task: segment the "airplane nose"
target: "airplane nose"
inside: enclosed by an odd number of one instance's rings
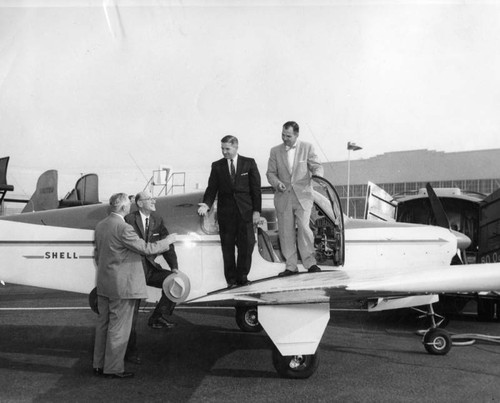
[[[465,250],[471,243],[471,239],[463,233],[453,230],[450,231],[456,236],[457,240],[457,248],[461,250]]]

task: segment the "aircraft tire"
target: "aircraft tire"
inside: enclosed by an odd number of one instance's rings
[[[280,353],[276,347],[273,348],[272,356],[273,366],[281,377],[293,379],[305,379],[310,377],[316,370],[319,364],[319,356],[318,351],[312,355],[306,355],[284,356]]]
[[[98,307],[97,289],[95,286],[89,294],[89,305],[91,309],[94,313],[99,314]]]
[[[258,321],[257,306],[237,306],[235,316],[236,322],[238,326],[241,330],[245,332],[256,333],[262,331],[262,325]]]
[[[438,328],[433,328],[426,332],[423,339],[423,343],[426,350],[429,354],[436,355],[446,355],[450,350],[452,345],[452,341],[450,335],[445,330]]]

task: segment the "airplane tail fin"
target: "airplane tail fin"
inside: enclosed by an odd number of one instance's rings
[[[59,205],[57,190],[58,178],[58,174],[57,170],[48,170],[41,175],[38,179],[36,189],[31,198],[22,211],[23,213],[27,212],[40,211],[58,208],[58,203]]]
[[[88,174],[81,177],[77,182],[74,189],[69,192],[59,203],[59,207],[68,207],[86,205],[91,204],[95,204],[99,203],[98,186],[98,178],[97,174]]]

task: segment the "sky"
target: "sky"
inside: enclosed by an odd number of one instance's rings
[[[63,198],[83,172],[99,174],[101,200],[116,192],[136,193],[144,188],[153,171],[166,164],[176,172],[186,172],[186,190],[206,188],[211,162],[221,158],[220,139],[228,133],[239,137],[239,153],[256,159],[264,183],[270,147],[281,143],[281,124],[292,119],[300,123],[300,139],[314,144],[321,161],[346,161],[348,140],[364,148],[351,154],[352,159],[368,158],[392,151],[425,149],[449,152],[499,148],[500,107],[500,1],[255,1],[204,1],[74,0],[28,1],[0,0],[0,156],[10,156],[8,183],[15,186],[14,196],[28,197],[33,193],[38,175],[51,168],[59,171],[59,198]]]

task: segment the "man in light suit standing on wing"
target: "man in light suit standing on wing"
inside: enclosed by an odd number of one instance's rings
[[[299,132],[299,126],[296,122],[290,121],[284,124],[282,130],[282,137],[283,143],[271,149],[266,177],[275,190],[274,202],[277,213],[279,237],[281,250],[286,260],[286,269],[278,276],[288,276],[298,273],[297,260],[297,244],[300,254],[302,263],[309,272],[316,272],[321,270],[316,264],[313,234],[309,226],[309,222],[313,203],[313,197],[311,180],[312,175],[323,176],[323,168],[314,150],[312,144],[304,142],[298,140]]]

